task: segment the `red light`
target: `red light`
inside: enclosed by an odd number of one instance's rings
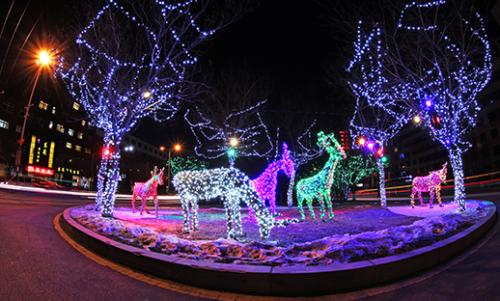
[[[110,158],[112,153],[112,149],[109,147],[103,147],[102,152],[102,156],[104,159],[108,159]]]

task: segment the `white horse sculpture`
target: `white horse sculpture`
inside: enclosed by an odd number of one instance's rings
[[[184,214],[184,222],[183,229],[185,233],[189,233],[191,229],[194,231],[198,230],[198,202],[201,200],[208,200],[216,198],[222,198],[226,211],[228,237],[234,239],[243,236],[241,222],[240,203],[243,202],[254,211],[259,226],[260,236],[267,239],[274,224],[274,218],[266,207],[259,198],[257,193],[249,178],[242,171],[232,167],[230,168],[221,168],[201,170],[183,171],[176,174],[173,179],[173,184],[179,194]]]
[[[414,197],[417,192],[420,201],[420,205],[424,207],[424,202],[422,196],[422,192],[429,192],[430,195],[429,206],[431,209],[433,206],[434,192],[437,196],[437,199],[440,207],[442,207],[441,194],[440,196],[441,184],[445,182],[447,175],[447,162],[445,162],[440,170],[431,171],[428,176],[419,177],[415,177],[412,182],[411,203],[412,209],[414,206]]]

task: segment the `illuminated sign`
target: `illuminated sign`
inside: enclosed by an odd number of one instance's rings
[[[36,166],[31,165],[27,165],[26,167],[26,171],[29,173],[31,173],[41,175],[52,176],[54,175],[54,171],[53,169]]]

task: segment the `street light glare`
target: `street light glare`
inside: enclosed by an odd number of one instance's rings
[[[231,147],[237,147],[239,145],[239,141],[238,138],[234,137],[233,137],[229,139],[229,143]]]
[[[179,152],[182,150],[182,145],[180,144],[175,144],[174,147],[174,151]]]
[[[153,94],[149,91],[144,91],[142,95],[143,97],[143,98],[147,99],[151,97],[152,95]]]
[[[39,50],[37,54],[37,64],[41,66],[47,66],[52,64],[53,59],[52,55],[48,50],[42,49],[43,50]]]

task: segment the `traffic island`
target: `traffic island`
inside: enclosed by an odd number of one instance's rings
[[[350,291],[396,281],[441,264],[462,252],[482,237],[494,224],[496,217],[496,208],[492,202],[468,201],[466,212],[460,213],[450,203],[443,207],[410,209],[403,207],[384,209],[373,206],[346,205],[338,210],[333,221],[311,221],[290,224],[274,229],[268,240],[260,240],[250,220],[243,220],[247,236],[238,241],[219,238],[224,230],[224,211],[216,208],[200,209],[200,232],[188,235],[182,233],[182,211],[177,209],[161,210],[158,219],[153,216],[130,212],[130,208],[116,208],[114,219],[102,218],[91,206],[69,208],[65,210],[59,221],[62,228],[73,240],[100,255],[118,263],[155,276],[203,288],[258,295],[289,296],[308,296]],[[280,219],[292,220],[297,210],[280,208]]]

